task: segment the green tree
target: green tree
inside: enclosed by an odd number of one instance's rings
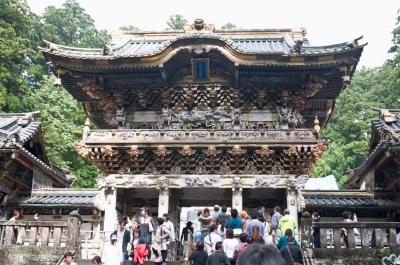
[[[175,15],[171,15],[169,19],[166,23],[168,27],[168,29],[175,30],[179,30],[183,29],[184,25],[188,23],[188,21],[181,15],[177,14]]]
[[[44,129],[44,138],[48,154],[52,162],[58,166],[73,173],[77,178],[75,185],[79,187],[93,187],[95,183],[95,178],[99,172],[95,167],[88,162],[77,156],[75,152],[75,145],[77,140],[81,139],[83,126],[86,116],[81,105],[63,88],[54,86],[55,76],[50,77],[46,76],[39,84],[35,92],[24,99],[27,104],[27,110],[33,111],[40,110],[40,114],[38,118]]]
[[[130,26],[123,26],[119,27],[119,30],[129,32],[136,32],[141,30],[137,27],[133,25],[128,25]]]
[[[105,30],[98,31],[95,26],[94,21],[79,4],[76,0],[67,0],[59,9],[54,6],[50,6],[46,8],[41,19],[42,21],[42,38],[57,44],[79,47],[101,47],[109,41],[109,36]]]
[[[368,154],[371,125],[371,120],[376,119],[377,114],[373,109],[374,107],[385,108],[400,108],[400,90],[392,84],[396,70],[391,64],[387,63],[381,67],[370,69],[362,69],[356,72],[351,83],[350,87],[343,91],[337,99],[334,112],[327,126],[322,132],[322,136],[329,140],[330,144],[314,168],[312,174],[313,177],[318,177],[332,174],[336,176],[340,184],[344,184],[348,177],[348,170],[359,166],[364,160]]]
[[[26,80],[26,72],[29,67],[29,62],[26,55],[30,53],[32,49],[32,43],[30,39],[30,32],[32,20],[32,15],[25,1],[11,0],[0,1],[0,107],[3,111],[10,112],[16,112],[20,111],[21,100],[29,91]]]
[[[238,27],[234,24],[229,22],[225,24],[220,28],[223,30],[228,30],[235,29]]]

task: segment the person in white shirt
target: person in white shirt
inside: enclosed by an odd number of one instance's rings
[[[234,264],[234,252],[236,247],[239,243],[239,242],[235,237],[234,239],[234,234],[232,229],[227,229],[226,232],[226,238],[227,239],[223,240],[223,245],[225,253],[229,259],[231,264]]]
[[[164,213],[163,216],[164,223],[169,231],[170,233],[170,240],[171,242],[175,242],[175,230],[174,225],[169,219],[169,215],[166,213]]]
[[[222,241],[222,240],[221,236],[217,233],[217,227],[215,224],[210,226],[210,233],[204,237],[204,243],[206,247],[206,252],[207,250],[208,255],[211,255],[215,249],[215,244],[220,241]]]
[[[103,265],[120,265],[122,253],[122,249],[120,245],[116,243],[118,238],[116,234],[112,234],[110,238],[110,242],[107,242],[104,246],[102,255]]]
[[[193,229],[195,242],[197,242],[201,240],[202,240],[201,231],[201,222],[197,219],[201,216],[202,212],[200,209],[197,214],[197,218],[198,217],[195,221],[194,219],[194,227]]]

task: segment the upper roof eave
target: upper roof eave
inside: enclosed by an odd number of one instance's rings
[[[330,55],[352,52],[358,50],[362,50],[366,44],[358,45],[354,45],[347,43],[342,43],[324,46],[304,46],[299,53],[292,51],[293,45],[287,39],[291,37],[285,37],[273,39],[242,39],[240,40],[226,39],[219,35],[214,34],[192,35],[184,35],[173,40],[163,41],[151,40],[147,41],[127,40],[125,42],[111,46],[106,46],[102,49],[98,48],[97,49],[79,48],[59,45],[46,41],[47,47],[38,47],[46,55],[58,56],[64,58],[82,60],[109,61],[130,58],[146,58],[159,57],[164,53],[169,53],[181,47],[187,46],[189,41],[193,41],[193,45],[215,45],[221,47],[237,57],[253,55],[266,55],[288,57],[308,57]]]

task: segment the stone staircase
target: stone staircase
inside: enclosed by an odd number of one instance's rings
[[[91,260],[89,259],[79,259],[75,262],[79,265],[92,265]],[[177,261],[175,262],[169,262],[166,264],[171,265],[181,265],[184,263]],[[150,262],[148,261],[143,264],[148,265],[153,265],[154,263],[155,262]],[[124,265],[132,265],[132,261],[130,260],[131,261],[127,261]]]

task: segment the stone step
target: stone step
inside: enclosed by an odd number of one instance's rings
[[[91,260],[89,259],[78,259],[74,261],[79,265],[92,265]],[[184,263],[177,261],[175,262],[167,262],[168,265],[181,265]],[[154,262],[148,261],[147,261],[143,264],[148,265],[154,265]],[[132,265],[132,260],[125,262],[125,264],[123,265]]]

